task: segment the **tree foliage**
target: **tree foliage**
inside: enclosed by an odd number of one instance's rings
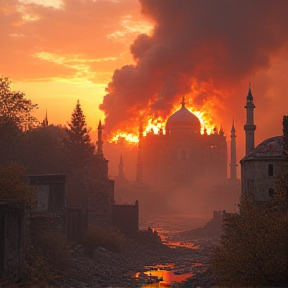
[[[15,125],[16,127],[21,128],[28,124],[34,123],[38,120],[30,114],[33,110],[33,109],[37,108],[37,104],[32,104],[31,100],[26,99],[24,92],[17,91],[12,91],[10,87],[11,81],[6,77],[1,76],[0,79],[0,126],[11,126]]]
[[[68,128],[66,129],[67,135],[66,148],[68,157],[74,165],[80,166],[80,170],[84,168],[83,165],[87,164],[87,162],[93,153],[94,147],[91,143],[90,134],[89,136],[90,129],[88,129],[86,123],[85,116],[81,107],[79,99],[78,99],[75,107],[71,116],[71,121],[68,125]]]
[[[288,136],[288,118],[284,115],[283,120],[284,143],[283,152],[285,161],[282,173],[275,180],[275,195],[269,202],[261,203],[254,201],[254,194],[248,195],[243,195],[239,206],[240,214],[226,214],[223,226],[223,233],[220,244],[215,250],[211,262],[211,267],[217,283],[232,286],[236,285],[241,286],[279,286],[288,287],[288,181],[288,156],[287,152]]]
[[[0,200],[13,200],[26,203],[31,206],[35,203],[35,197],[33,189],[29,185],[26,180],[27,178],[26,173],[26,169],[22,165],[14,163],[9,164],[11,165],[5,167],[0,164]]]
[[[66,185],[69,195],[68,197],[73,206],[77,204],[83,207],[87,205],[87,195],[91,182],[92,177],[90,177],[92,169],[91,168],[93,156],[94,146],[92,145],[89,133],[91,131],[87,127],[84,113],[78,100],[71,116],[71,121],[66,129],[67,135],[64,142],[65,152],[66,174],[68,175]]]
[[[287,191],[288,183],[287,178],[283,176],[282,180],[287,179],[283,182],[277,182],[277,187],[274,199],[264,205],[260,205],[254,201],[254,195],[246,195],[242,196],[240,207],[240,214],[226,214],[223,227],[223,233],[220,244],[215,250],[211,262],[211,267],[217,283],[225,285],[260,286],[287,285],[288,235],[287,236],[288,222],[287,203],[283,202],[284,198],[284,192]]]
[[[31,174],[60,174],[65,172],[64,145],[64,140],[67,136],[64,127],[58,126],[50,125],[46,127],[38,127],[34,129],[31,129],[23,133],[22,147],[20,148],[23,152],[20,157],[21,162],[25,163],[28,168],[28,172]]]

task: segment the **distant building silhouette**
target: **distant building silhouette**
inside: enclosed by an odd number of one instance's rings
[[[46,114],[44,120],[42,121],[42,125],[43,127],[47,127],[49,124],[48,120],[47,109],[46,110]]]
[[[139,135],[139,151],[137,163],[137,172],[136,181],[146,183],[158,187],[169,188],[180,184],[189,186],[196,182],[203,181],[216,183],[220,183],[227,180],[227,147],[226,138],[222,126],[218,132],[216,128],[212,134],[208,135],[206,131],[201,135],[201,125],[199,119],[185,107],[185,99],[183,97],[180,109],[170,116],[166,123],[166,134],[161,130],[157,135],[152,131],[148,132],[146,136],[143,135],[143,128],[140,124]]]
[[[230,179],[232,180],[236,180],[237,178],[237,174],[236,149],[236,131],[234,125],[234,117],[233,120],[230,137],[231,139],[231,145],[230,152],[231,156],[230,161],[231,159],[230,166]]]

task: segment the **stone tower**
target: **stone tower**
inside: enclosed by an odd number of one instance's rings
[[[96,161],[95,160],[96,168],[96,179],[101,180],[108,179],[108,160],[105,159],[103,152],[103,146],[102,133],[103,127],[100,119],[99,124],[97,130],[98,128],[98,140],[96,143],[96,153],[95,157]]]
[[[102,125],[101,121],[100,119],[99,124],[97,129],[98,131],[98,141],[96,143],[97,148],[96,153],[98,155],[103,155],[103,148],[102,133],[103,128]]]
[[[236,131],[234,125],[234,117],[233,119],[231,131],[230,137],[231,139],[231,155],[230,172],[230,179],[232,180],[236,180],[237,178],[237,172],[236,155]]]
[[[253,102],[253,98],[251,90],[251,83],[249,83],[249,89],[248,94],[246,98],[246,106],[244,107],[246,110],[246,123],[244,126],[246,142],[246,155],[248,155],[250,151],[251,151],[255,148],[254,139],[254,132],[256,129],[256,125],[254,125],[254,110],[255,106]]]
[[[142,149],[143,133],[144,129],[143,128],[143,122],[141,117],[139,127],[139,137],[138,148],[137,163],[136,178],[136,182],[141,183],[142,183]]]
[[[118,178],[122,178],[121,179],[125,178],[124,175],[124,167],[122,153],[121,153],[120,157],[120,161],[118,167]]]

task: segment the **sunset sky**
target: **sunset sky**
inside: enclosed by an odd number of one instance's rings
[[[255,103],[256,144],[268,137],[281,134],[282,115],[288,114],[288,31],[288,0],[203,0],[62,0],[0,0],[0,75],[7,76],[12,80],[14,90],[24,91],[27,97],[40,106],[35,115],[42,121],[47,108],[50,124],[65,124],[69,119],[77,99],[80,99],[89,126],[95,129],[99,119],[106,119],[106,133],[120,130],[134,133],[140,113],[145,119],[161,117],[165,119],[177,107],[182,95],[186,95],[187,102],[197,110],[205,112],[211,125],[219,127],[221,123],[225,132],[229,137],[232,120],[234,116],[237,136],[238,159],[244,152],[244,136],[243,127],[245,120],[244,106],[250,79]]]

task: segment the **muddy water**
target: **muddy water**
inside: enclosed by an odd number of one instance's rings
[[[139,222],[140,229],[146,229],[150,227],[158,232],[162,239],[167,245],[172,246],[183,246],[195,249],[199,248],[196,244],[191,242],[189,243],[179,240],[175,235],[180,232],[196,228],[203,227],[211,218],[204,216],[197,216],[190,214],[167,214],[163,215],[155,214],[146,214],[142,213],[140,216]],[[174,263],[171,263],[170,267],[162,266],[160,262],[159,265],[152,267],[146,267],[145,275],[150,276],[156,276],[163,280],[159,281],[158,283],[148,284],[137,286],[140,287],[146,288],[163,287],[174,287],[173,284],[174,282],[180,283],[195,274],[193,272],[180,274],[176,272],[174,274]],[[203,265],[200,263],[196,263],[200,266]],[[134,276],[139,276],[139,272],[138,274]]]
[[[150,227],[154,230],[158,231],[159,234],[164,242],[171,246],[175,245],[178,246],[193,246],[193,243],[187,243],[179,241],[175,242],[175,234],[186,230],[190,230],[195,228],[202,227],[211,219],[207,216],[196,215],[188,214],[154,214],[140,213],[139,218],[139,225],[140,230]]]

